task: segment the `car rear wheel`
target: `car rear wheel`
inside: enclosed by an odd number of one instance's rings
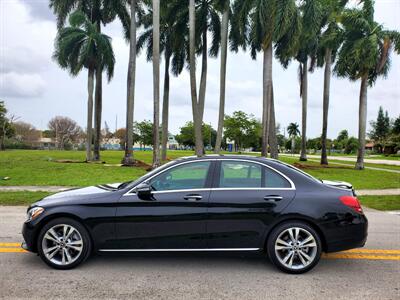
[[[39,235],[38,242],[38,252],[43,261],[50,266],[57,269],[72,269],[87,259],[91,252],[91,241],[88,232],[82,224],[72,219],[66,218],[60,218],[52,220],[43,227]]]
[[[273,230],[270,235],[267,244],[267,250],[269,257],[273,264],[283,271],[288,273],[295,274],[305,273],[313,268],[319,261],[321,254],[321,241],[319,236],[315,230],[307,224],[300,222],[288,222],[280,225]]]

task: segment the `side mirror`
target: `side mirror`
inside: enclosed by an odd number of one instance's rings
[[[139,199],[144,200],[152,200],[152,190],[151,186],[147,183],[140,183],[136,188],[136,193]]]

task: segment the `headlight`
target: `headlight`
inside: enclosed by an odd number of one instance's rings
[[[27,213],[27,221],[30,221],[34,219],[44,212],[44,208],[40,207],[34,207],[30,209]]]

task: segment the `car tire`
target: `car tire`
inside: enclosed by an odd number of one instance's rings
[[[309,271],[317,265],[321,257],[322,247],[321,240],[317,232],[310,226],[305,223],[296,221],[283,223],[274,228],[268,238],[267,245],[267,253],[272,263],[278,268],[286,273],[295,274],[301,274]]]
[[[67,218],[58,218],[50,221],[44,225],[39,234],[37,243],[39,255],[44,262],[51,267],[57,269],[65,270],[74,268],[85,261],[90,256],[92,249],[92,244],[91,239],[87,230],[81,223],[73,219]]]

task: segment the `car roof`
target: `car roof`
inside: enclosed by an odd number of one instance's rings
[[[200,157],[196,156],[191,156],[181,157],[175,160],[180,162],[185,161],[192,161],[208,159],[215,159],[219,160],[230,159],[241,159],[257,161],[264,162],[268,162],[277,161],[274,159],[272,159],[264,157],[251,155],[225,154],[211,154],[209,155],[205,155]]]

